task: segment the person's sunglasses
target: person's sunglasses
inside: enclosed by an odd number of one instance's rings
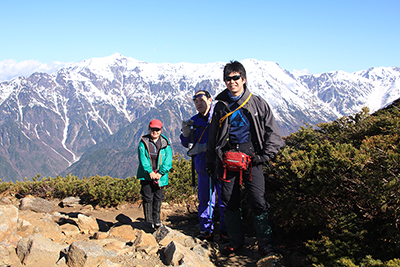
[[[227,76],[225,77],[225,81],[228,82],[232,80],[236,80],[235,81],[240,79],[242,77],[239,75],[235,75],[233,76]]]
[[[198,94],[193,96],[193,101],[194,101],[198,98],[203,98],[201,97],[206,96],[206,94]]]
[[[162,129],[158,128],[150,128],[151,131],[160,131]]]

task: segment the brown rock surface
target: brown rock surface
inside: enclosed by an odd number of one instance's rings
[[[26,261],[27,267],[52,266],[63,267],[96,265],[97,266],[121,266],[131,267],[136,266],[151,267],[155,266],[162,267],[167,266],[166,257],[166,250],[168,246],[177,251],[176,255],[172,254],[176,262],[184,263],[184,266],[242,266],[257,267],[257,262],[262,266],[268,266],[275,263],[276,255],[272,256],[271,260],[258,254],[255,238],[250,236],[246,240],[244,248],[236,254],[228,256],[222,256],[218,251],[224,247],[216,234],[214,242],[203,242],[194,237],[199,234],[197,213],[189,210],[187,205],[171,205],[164,203],[161,209],[165,210],[163,224],[166,226],[153,233],[144,222],[142,208],[135,204],[127,204],[112,208],[95,207],[88,209],[88,205],[59,205],[60,200],[53,200],[54,210],[52,214],[34,212],[30,210],[18,211],[19,204],[18,200],[12,198],[6,203],[14,203],[0,206],[8,206],[7,210],[16,213],[12,218],[9,231],[17,238],[14,245],[3,241],[0,254],[4,256],[5,265],[12,262],[11,267],[18,267],[22,266],[15,253],[9,253],[15,251],[16,244],[20,238],[25,237],[25,244],[29,244],[26,240],[32,239],[32,234],[46,238],[49,247],[65,246],[64,250],[59,252],[60,257],[57,262],[49,263],[49,256],[41,262]],[[89,219],[93,224],[95,220],[99,228],[90,226],[87,231],[81,231],[77,234],[78,224],[78,218]],[[283,262],[287,263],[284,258],[279,258],[279,266],[283,266]],[[303,261],[301,265],[291,264],[285,266],[307,266]],[[31,259],[41,258],[32,255]],[[288,259],[291,254],[284,256]]]

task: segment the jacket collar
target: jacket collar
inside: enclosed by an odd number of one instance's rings
[[[169,145],[169,141],[162,133],[159,138],[160,138],[161,144],[161,148],[164,148]],[[151,138],[150,134],[148,134],[143,136],[142,135],[142,140],[147,144],[149,144],[150,140],[151,140]]]
[[[226,89],[219,94],[217,96],[215,99],[219,101],[222,101],[228,103],[230,100],[230,98],[228,94],[229,90],[227,89]],[[242,96],[237,102],[238,105],[241,105],[248,97],[250,93],[250,92],[246,87]]]

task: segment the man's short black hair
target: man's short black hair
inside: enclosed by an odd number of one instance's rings
[[[224,75],[223,79],[225,82],[225,77],[229,76],[232,72],[238,72],[242,78],[243,79],[247,79],[246,75],[246,71],[243,65],[239,62],[235,60],[236,61],[231,61],[225,65],[223,75]]]
[[[204,90],[198,90],[195,94],[196,96],[199,92],[203,92],[207,98],[211,98],[211,95],[208,91]]]

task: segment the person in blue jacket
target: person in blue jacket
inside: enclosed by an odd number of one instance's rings
[[[197,237],[203,240],[213,241],[214,233],[214,227],[213,216],[216,203],[216,191],[220,196],[221,185],[218,179],[209,176],[206,169],[206,164],[205,153],[209,136],[208,127],[212,118],[213,110],[212,99],[210,93],[201,89],[194,94],[193,100],[198,113],[189,120],[182,122],[182,134],[180,135],[181,143],[184,147],[189,147],[189,143],[194,143],[193,147],[188,151],[188,155],[194,158],[195,169],[198,176],[198,198],[199,200],[198,213],[200,229],[200,235]],[[219,220],[220,224],[219,228],[220,240],[224,243],[229,241],[225,224],[224,215],[225,208],[218,196],[218,203],[220,216]]]
[[[168,185],[168,173],[172,166],[172,162],[173,158],[172,151],[169,141],[165,136],[161,134],[163,126],[161,120],[153,119],[149,125],[149,134],[142,136],[139,144],[138,151],[139,164],[137,172],[137,177],[140,181],[141,185],[141,193],[145,218],[146,222],[150,223],[152,228],[157,228],[162,226],[160,218],[161,206],[162,200],[164,199],[163,190],[164,186]]]

